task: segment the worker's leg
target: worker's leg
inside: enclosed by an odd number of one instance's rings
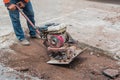
[[[34,24],[35,24],[34,15],[33,7],[32,6],[31,2],[28,2],[25,6],[25,8],[23,8],[23,11],[32,22]],[[27,22],[29,30],[30,30],[29,34],[32,36],[36,35],[36,32],[34,28]]]
[[[15,11],[9,11],[9,13],[12,23],[14,30],[15,33],[17,38],[19,39],[17,40],[21,40],[25,39],[24,33],[21,27],[19,16],[19,11],[17,10],[13,10]]]

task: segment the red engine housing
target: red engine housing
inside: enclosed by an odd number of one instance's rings
[[[48,42],[50,47],[59,48],[63,46],[66,40],[65,35],[48,35]]]

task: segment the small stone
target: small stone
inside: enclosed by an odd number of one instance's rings
[[[117,52],[116,56],[119,60],[120,58],[120,53],[118,54]]]
[[[90,52],[90,55],[93,55],[94,53],[95,52]]]
[[[97,57],[100,57],[99,53],[98,55],[97,53]]]
[[[95,45],[98,47],[101,45],[97,44]]]
[[[118,61],[120,61],[120,54],[117,54],[113,56],[114,59]]]
[[[112,78],[112,79],[118,76],[119,75],[119,71],[114,69],[107,69],[103,71],[103,74],[108,77]]]
[[[118,64],[116,65],[120,66],[120,61],[116,63]]]
[[[99,70],[95,69],[94,68],[91,72],[92,74],[97,75],[101,75],[101,72]]]

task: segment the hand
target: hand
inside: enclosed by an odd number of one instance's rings
[[[25,4],[21,1],[16,4],[21,8],[24,8],[25,6]]]
[[[8,9],[13,11],[16,10],[16,5],[14,4],[12,4],[8,6]]]

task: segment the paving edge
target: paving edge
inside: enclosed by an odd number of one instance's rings
[[[89,48],[87,49],[94,52],[98,52],[96,53],[103,55],[114,60],[120,61],[120,59],[119,59],[115,57],[117,55],[115,54],[114,54],[106,50],[104,50],[100,48],[92,46],[88,44],[82,42],[78,42],[78,46],[83,49],[84,48]],[[103,54],[101,54],[101,53],[102,53]]]

